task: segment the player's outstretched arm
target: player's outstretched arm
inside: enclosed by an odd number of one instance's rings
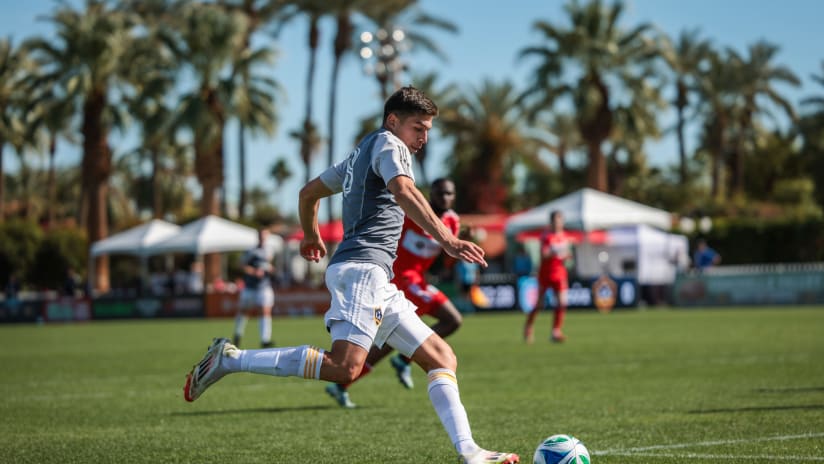
[[[468,262],[480,264],[485,267],[487,266],[484,256],[484,250],[474,243],[457,239],[434,212],[422,193],[418,190],[411,178],[401,175],[393,178],[387,186],[399,205],[409,217],[441,244],[445,252],[451,256]]]
[[[301,242],[300,247],[301,256],[307,260],[317,262],[326,255],[327,250],[320,236],[318,220],[318,209],[320,204],[320,200],[335,193],[325,185],[319,178],[315,178],[305,185],[301,190],[299,196],[299,219],[304,233],[304,237]]]

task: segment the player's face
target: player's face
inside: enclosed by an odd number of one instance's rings
[[[452,209],[455,199],[455,187],[453,183],[449,181],[441,182],[434,186],[430,194],[432,203],[437,209],[444,210]]]
[[[554,230],[559,231],[563,230],[564,226],[564,222],[562,214],[558,214],[553,217],[552,225]]]
[[[425,115],[414,115],[408,116],[402,119],[391,113],[387,120],[387,127],[399,138],[405,143],[412,153],[416,153],[425,145],[428,140],[428,133],[432,126],[433,117]]]

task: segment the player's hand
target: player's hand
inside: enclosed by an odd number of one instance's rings
[[[319,260],[325,256],[327,252],[325,245],[320,237],[313,237],[305,236],[300,245],[300,252],[302,257],[308,261],[319,262]]]
[[[453,243],[443,245],[445,252],[451,256],[462,260],[466,262],[479,264],[486,269],[488,265],[484,258],[485,252],[480,246],[472,242],[461,240],[457,240]]]

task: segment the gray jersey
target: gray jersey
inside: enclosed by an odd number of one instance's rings
[[[247,251],[243,256],[241,261],[243,266],[250,266],[256,270],[263,269],[265,272],[262,277],[245,273],[243,275],[244,287],[251,290],[259,290],[272,286],[271,275],[272,267],[269,256],[265,249],[261,248],[255,248]]]
[[[405,214],[387,188],[388,181],[401,174],[414,180],[411,155],[406,145],[387,129],[381,129],[366,136],[346,159],[329,168],[320,175],[320,180],[333,191],[343,193],[342,219],[344,228],[344,238],[330,261],[330,265],[341,262],[364,262],[377,264],[386,270],[388,276],[392,278],[392,265],[395,259]]]

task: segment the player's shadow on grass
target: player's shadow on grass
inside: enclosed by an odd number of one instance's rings
[[[318,411],[336,409],[341,409],[337,406],[329,405],[317,405],[313,406],[283,407],[259,408],[237,409],[186,411],[176,411],[169,414],[173,416],[204,416],[215,415],[259,413],[269,413],[267,414],[306,411]]]
[[[747,412],[787,411],[794,410],[824,410],[824,405],[818,404],[812,405],[797,405],[775,406],[764,406],[760,407],[756,406],[752,407],[727,408],[707,409],[693,410],[687,412],[690,414],[703,414],[724,413]]]
[[[824,386],[819,386],[817,387],[792,387],[770,388],[759,388],[754,390],[755,392],[760,393],[795,393],[818,392],[824,392]]]

